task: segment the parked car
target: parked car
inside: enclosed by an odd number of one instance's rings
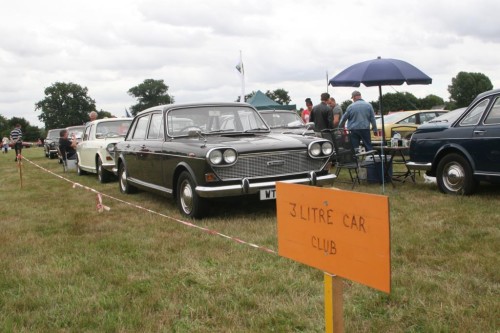
[[[291,110],[257,110],[261,115],[270,128],[272,132],[287,134],[314,135],[314,130],[308,126],[296,112]]]
[[[435,118],[449,111],[445,110],[417,110],[415,111],[401,111],[389,114],[390,115],[384,115],[384,132],[385,140],[389,142],[395,131],[401,135],[401,139],[409,139],[418,126]],[[381,135],[382,131],[382,119],[376,119],[377,127],[379,132],[376,136],[372,131],[371,136],[372,144],[381,144],[382,140]]]
[[[58,128],[60,129],[52,129],[47,132],[47,135],[45,140],[44,141],[44,152],[46,157],[51,159],[56,157],[58,154],[57,148],[59,143],[60,133],[60,131],[64,129],[62,128]]]
[[[480,181],[487,181],[500,183],[500,89],[479,94],[466,110],[453,114],[457,117],[443,120],[437,120],[420,126],[412,136],[410,144],[410,162],[406,164],[412,169],[425,170],[427,175],[436,177],[439,190],[444,193],[468,195],[474,193]]]
[[[133,118],[111,118],[96,120],[88,123],[84,128],[82,141],[77,146],[77,174],[82,175],[89,173],[96,173],[100,182],[103,183],[109,181],[114,175],[112,171],[115,166],[114,155],[114,147],[116,143],[123,141]]]
[[[333,152],[333,144],[327,140],[309,136],[287,135],[272,132],[257,111],[251,105],[242,103],[213,104],[183,104],[167,105],[150,108],[136,115],[125,140],[116,144],[115,151],[116,168],[119,178],[120,192],[129,193],[138,188],[164,195],[175,199],[181,213],[189,217],[200,218],[208,213],[208,202],[214,198],[248,196],[257,196],[262,200],[275,199],[275,185],[277,181],[318,186],[331,185],[336,176],[329,173],[330,165],[329,159]]]
[[[71,126],[66,128],[68,131],[68,137],[70,138],[74,137],[72,136],[74,135],[78,143],[82,141],[83,135],[85,129],[85,125],[80,125],[76,126]]]

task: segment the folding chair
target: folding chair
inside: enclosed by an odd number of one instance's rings
[[[350,139],[350,134],[348,130],[342,129],[334,129],[329,131],[331,136],[335,151],[334,159],[336,168],[335,173],[337,177],[338,177],[342,169],[348,169],[353,189],[355,185],[361,183],[359,172],[360,168],[365,168],[374,165],[375,161],[374,154],[377,152],[374,150],[357,152],[352,145]],[[367,158],[369,156],[372,158]]]
[[[57,146],[57,150],[58,156],[59,161],[61,161],[63,168],[63,172],[67,172],[68,171],[67,158],[66,154],[64,151],[64,155],[61,151],[59,146]]]

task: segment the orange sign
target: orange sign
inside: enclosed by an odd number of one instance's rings
[[[353,192],[329,188],[323,188],[277,182],[276,186],[277,194],[278,250],[280,255],[322,270],[328,273],[337,275],[389,293],[391,284],[390,257],[390,241],[389,202],[387,196]]]

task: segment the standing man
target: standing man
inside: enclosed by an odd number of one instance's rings
[[[20,124],[16,124],[15,128],[10,132],[10,138],[13,143],[14,143],[15,155],[15,160],[17,163],[17,156],[21,154],[22,152],[22,135],[21,126]]]
[[[310,116],[313,106],[313,104],[310,98],[307,98],[305,99],[306,109],[302,111],[301,116],[304,122],[307,123],[310,121]]]
[[[356,90],[352,92],[352,98],[353,102],[347,109],[340,122],[339,127],[343,127],[348,120],[347,127],[350,132],[350,139],[354,149],[358,149],[361,141],[362,141],[367,151],[374,149],[371,143],[370,128],[370,123],[372,126],[373,133],[377,133],[377,125],[375,119],[374,111],[372,106],[361,98],[361,93]]]
[[[333,114],[333,128],[337,128],[339,124],[343,114],[342,108],[337,104],[335,99],[332,97],[330,97],[327,103],[332,108]]]
[[[333,129],[333,112],[327,102],[331,96],[327,93],[322,93],[320,99],[321,97],[321,103],[313,107],[310,116],[310,121],[314,123],[314,129],[316,136],[320,137],[324,137],[322,134],[321,131],[325,129]],[[329,132],[325,137],[329,138]]]
[[[93,121],[97,119],[98,115],[96,111],[93,111],[89,113],[90,122],[91,121]]]

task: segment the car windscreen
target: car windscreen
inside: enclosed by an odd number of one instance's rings
[[[129,128],[132,121],[130,118],[126,120],[114,121],[109,121],[99,122],[96,127],[96,138],[115,137],[124,137],[127,133]]]
[[[267,124],[272,128],[289,128],[304,127],[304,124],[301,118],[296,114],[292,112],[261,112],[261,115],[264,119]]]
[[[466,109],[467,108],[460,108],[448,112],[437,117],[429,121],[430,123],[445,122],[452,122],[456,120]]]
[[[167,131],[170,136],[184,136],[188,135],[193,131],[197,131],[204,134],[253,132],[266,131],[270,131],[265,123],[255,110],[251,108],[243,106],[200,106],[202,107],[183,108],[170,110],[167,114]]]
[[[59,138],[60,136],[60,130],[52,130],[54,131],[49,131],[47,135],[47,139],[51,139],[54,140]]]

